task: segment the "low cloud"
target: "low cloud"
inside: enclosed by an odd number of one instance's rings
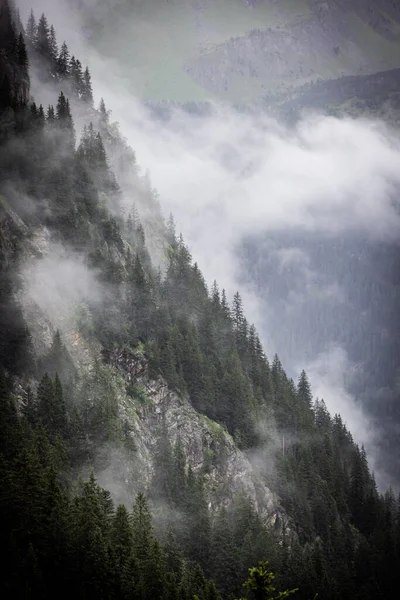
[[[101,301],[103,292],[99,283],[96,278],[96,272],[87,266],[83,257],[67,250],[59,245],[52,242],[49,233],[44,229],[38,231],[34,239],[34,248],[43,254],[42,258],[31,259],[21,270],[23,285],[24,303],[34,303],[42,312],[55,329],[66,331],[77,325],[73,322],[74,311],[83,303]]]

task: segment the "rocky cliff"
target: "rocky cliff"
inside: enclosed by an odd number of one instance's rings
[[[111,364],[123,377],[125,383],[129,385],[133,384],[142,391],[142,403],[136,402],[126,394],[121,396],[120,409],[121,417],[132,425],[132,434],[137,443],[138,455],[145,481],[149,484],[152,472],[152,461],[161,425],[165,426],[170,441],[173,446],[179,437],[186,456],[195,473],[204,475],[207,497],[211,508],[216,509],[223,505],[228,505],[236,494],[242,493],[252,499],[259,513],[270,519],[278,506],[278,498],[258,477],[248,459],[236,446],[231,436],[220,425],[195,411],[186,398],[170,391],[162,379],[151,380],[148,375],[147,362],[143,354],[117,350],[111,355]]]

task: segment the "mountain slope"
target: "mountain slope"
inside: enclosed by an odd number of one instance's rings
[[[285,93],[306,83],[348,75],[367,74],[397,67],[400,59],[400,16],[396,5],[390,2],[380,3],[379,7],[368,0],[360,0],[354,3],[336,0],[324,2],[311,0],[274,2],[267,0],[247,2],[243,0],[185,0],[142,2],[138,0],[132,3],[120,2],[110,10],[105,3],[99,0],[94,6],[82,8],[87,33],[91,42],[100,53],[116,60],[116,65],[130,82],[132,91],[144,100],[200,101],[213,97],[232,102],[250,102],[267,94]]]
[[[57,104],[47,108],[19,94],[17,85],[2,89],[1,114],[9,123],[0,138],[0,263],[1,275],[0,416],[1,524],[7,552],[2,586],[5,597],[63,597],[215,600],[239,595],[248,568],[267,557],[283,587],[301,587],[297,597],[306,599],[317,592],[329,599],[387,597],[398,584],[399,535],[399,504],[391,491],[379,495],[363,449],[357,446],[339,415],[330,416],[322,400],[314,400],[306,373],[302,372],[297,385],[287,376],[277,355],[269,363],[254,327],[246,320],[239,292],[230,304],[216,282],[210,291],[181,236],[176,235],[172,216],[165,224],[149,181],[141,176],[131,152],[103,103],[94,109],[89,72],[64,48],[54,53],[54,36],[44,16],[17,40],[18,16],[5,2],[0,15],[12,36],[0,39],[1,53],[11,71],[15,70],[26,43],[35,66],[57,91]],[[154,257],[164,257],[164,269],[150,255],[147,241],[153,234]],[[87,121],[77,137],[73,112]],[[133,509],[113,505],[113,499],[133,504]],[[99,486],[92,472],[109,490]]]

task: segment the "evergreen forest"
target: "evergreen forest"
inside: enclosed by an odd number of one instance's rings
[[[283,598],[290,595],[299,600],[384,600],[394,597],[400,585],[400,500],[392,490],[378,490],[364,447],[358,446],[339,414],[330,415],[323,400],[313,397],[312,384],[304,370],[296,382],[287,375],[278,356],[267,357],[254,325],[248,321],[239,290],[231,299],[216,281],[209,287],[182,236],[176,231],[173,215],[164,220],[156,193],[103,100],[95,105],[90,72],[43,15],[32,14],[23,24],[13,0],[0,0],[0,518],[4,553],[0,592],[3,599],[216,600]],[[27,264],[45,263],[50,257],[38,242],[38,235],[52,251],[73,252],[91,273],[100,294],[88,294],[74,315],[76,344],[96,359],[76,360],[63,327],[37,332],[24,307],[24,270]],[[143,439],[121,409],[121,397],[151,414],[148,390],[156,381],[166,387],[173,398],[182,399],[215,436],[200,467],[195,469],[182,437],[169,435],[168,415],[159,417],[148,481],[135,467]],[[225,447],[244,457],[258,457],[255,485],[260,497],[230,492],[228,480],[219,498],[210,487],[210,471],[223,472],[231,459]],[[45,107],[32,95],[30,80],[35,77],[54,94],[55,102]],[[125,492],[124,500],[101,484],[98,475],[110,468]],[[135,364],[136,374],[126,378],[120,364]],[[270,504],[262,498],[263,485],[272,491]]]

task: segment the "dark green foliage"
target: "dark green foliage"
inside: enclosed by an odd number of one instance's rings
[[[44,13],[42,13],[37,25],[33,42],[34,47],[37,53],[43,58],[49,60],[52,56],[52,50],[50,40],[50,30],[47,19]]]
[[[21,308],[15,300],[15,293],[19,287],[19,283],[14,270],[18,264],[18,256],[19,248],[12,248],[11,261],[7,264],[5,256],[0,254],[0,365],[9,371],[16,374],[25,373],[32,368],[31,345],[31,340],[29,332],[24,320]],[[1,215],[1,206],[0,209],[0,218],[7,232],[7,227],[12,227],[11,218],[6,215]],[[2,233],[0,233],[0,242],[1,244]]]
[[[23,435],[7,381],[1,376],[0,389],[2,413],[0,444],[0,472],[1,476],[0,513],[3,547],[6,552],[5,567],[1,582],[1,590],[4,597],[40,597],[44,599],[57,597],[142,599],[177,597],[178,590],[188,592],[192,582],[186,581],[182,558],[171,537],[163,550],[154,534],[151,516],[143,495],[137,495],[131,516],[123,505],[115,511],[109,494],[98,485],[92,474],[86,483],[80,482],[73,496],[71,492],[69,461],[59,437],[52,442],[41,425],[33,430],[27,425]],[[39,401],[51,403],[52,392],[57,394],[58,383],[45,375],[38,391]],[[196,588],[198,593],[210,593],[215,589],[203,578],[202,589]]]
[[[238,565],[237,556],[237,546],[234,542],[234,538],[231,523],[225,508],[222,508],[220,512],[215,519],[212,530],[211,553],[212,576],[222,594],[226,596],[236,587],[238,575],[237,570]]]
[[[274,594],[275,590],[273,583],[275,577],[272,572],[267,570],[268,566],[267,562],[260,561],[259,566],[249,569],[249,577],[244,585],[248,593],[246,597],[252,600],[280,600],[292,595],[297,591],[297,589],[281,591],[276,595]]]
[[[58,435],[65,437],[67,434],[67,418],[66,411],[61,384],[57,373],[53,382],[46,372],[38,386],[36,404],[36,415],[38,420],[44,427],[50,439],[54,441]]]

